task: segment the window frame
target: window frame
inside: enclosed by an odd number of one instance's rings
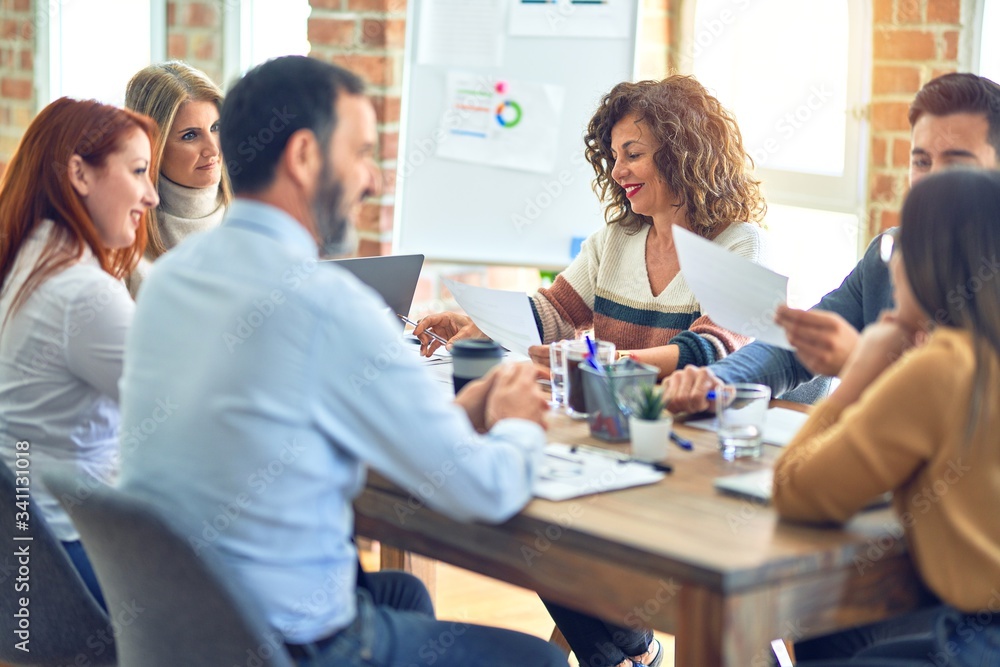
[[[35,24],[37,28],[35,35],[35,70],[36,114],[55,99],[63,94],[56,90],[56,84],[61,78],[62,67],[64,59],[62,34],[62,6],[67,0],[35,0]],[[148,0],[150,9],[149,44],[149,63],[165,61],[167,56],[167,0]]]
[[[975,0],[973,8],[973,20],[968,23],[969,37],[968,42],[970,47],[968,53],[959,53],[963,60],[967,62],[969,71],[985,76],[982,72],[982,56],[984,40],[985,26],[984,20],[986,4],[992,0]],[[997,38],[1000,39],[1000,29],[997,29]]]
[[[844,171],[840,177],[758,167],[758,174],[764,183],[769,200],[777,204],[853,214],[864,220],[870,134],[868,115],[870,109],[872,57],[871,2],[867,0],[847,0],[849,33],[847,99],[844,151]],[[680,7],[679,54],[690,54],[694,52],[696,0],[684,0]],[[689,74],[693,72],[693,58],[685,55],[680,60],[680,70]]]

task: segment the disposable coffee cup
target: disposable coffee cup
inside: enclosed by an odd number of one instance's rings
[[[503,350],[498,344],[491,340],[473,339],[454,341],[451,347],[451,355],[453,363],[453,379],[454,389],[456,394],[470,381],[483,377],[490,369],[501,361],[503,354]]]

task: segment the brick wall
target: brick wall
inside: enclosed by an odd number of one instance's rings
[[[919,88],[932,78],[959,69],[960,36],[963,20],[970,21],[971,5],[960,0],[873,0],[873,55],[871,120],[871,142],[868,177],[868,235],[897,224],[902,201],[908,188],[908,173],[910,129],[907,119],[908,107]]]
[[[372,92],[378,118],[379,144],[379,160],[383,175],[382,194],[364,205],[359,223],[359,254],[364,256],[390,253],[392,228],[404,50],[406,0],[311,0],[312,12],[309,19],[308,32],[312,56],[349,68],[364,78]]]
[[[214,81],[224,88],[223,71],[223,0],[169,0],[167,4],[167,58],[181,60],[203,71]]]
[[[34,73],[35,26],[34,4],[32,0],[0,0],[0,173],[1,175],[22,134],[29,124],[35,110]]]
[[[932,77],[958,68],[962,23],[969,20],[971,0],[873,0],[873,53],[871,127],[872,132],[869,158],[868,233],[895,224],[907,184],[909,131],[905,111],[916,90]],[[360,227],[362,254],[387,253],[391,237],[398,138],[406,0],[313,0],[308,32],[314,56],[354,69],[369,82],[374,93],[379,122],[381,160],[384,176],[383,196],[365,205]],[[37,0],[0,0],[0,171],[36,110],[34,91],[34,7]],[[226,0],[168,0],[167,56],[186,60],[222,83],[222,9]],[[656,78],[666,75],[670,28],[676,25],[677,0],[643,0],[643,20],[640,38],[639,77]]]

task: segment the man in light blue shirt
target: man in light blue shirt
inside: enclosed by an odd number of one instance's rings
[[[123,450],[120,484],[124,490],[150,498],[181,524],[193,546],[216,548],[236,579],[256,596],[267,618],[300,665],[410,665],[433,658],[436,665],[566,665],[565,657],[545,641],[510,631],[435,621],[426,591],[417,579],[398,573],[370,574],[370,586],[357,586],[351,500],[362,490],[368,465],[412,492],[418,501],[458,519],[497,522],[513,516],[531,497],[531,478],[545,441],[542,422],[546,406],[530,365],[504,365],[448,403],[413,353],[403,348],[396,323],[390,321],[375,293],[332,263],[317,264],[321,252],[340,246],[363,198],[376,192],[375,116],[359,78],[344,70],[307,57],[275,58],[249,72],[228,94],[220,119],[222,147],[237,198],[220,227],[188,240],[156,262],[144,284],[127,344],[122,386]],[[448,634],[448,646],[434,643]]]

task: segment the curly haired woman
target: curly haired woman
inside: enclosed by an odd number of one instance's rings
[[[706,366],[745,344],[749,339],[719,327],[700,312],[700,305],[681,276],[671,228],[676,224],[759,264],[765,259],[765,234],[760,225],[766,206],[733,115],[693,77],[677,75],[662,81],[622,82],[604,96],[585,133],[585,157],[595,171],[594,190],[605,204],[606,226],[587,238],[578,257],[559,276],[551,287],[530,298],[543,343],[574,337],[580,331],[593,328],[595,336],[660,369],[661,377],[687,365]],[[426,341],[423,349],[429,354],[438,344],[421,334],[428,328],[449,339],[483,336],[464,314],[442,313],[424,318],[415,333]],[[532,358],[548,366],[548,349],[541,345],[532,349]]]

